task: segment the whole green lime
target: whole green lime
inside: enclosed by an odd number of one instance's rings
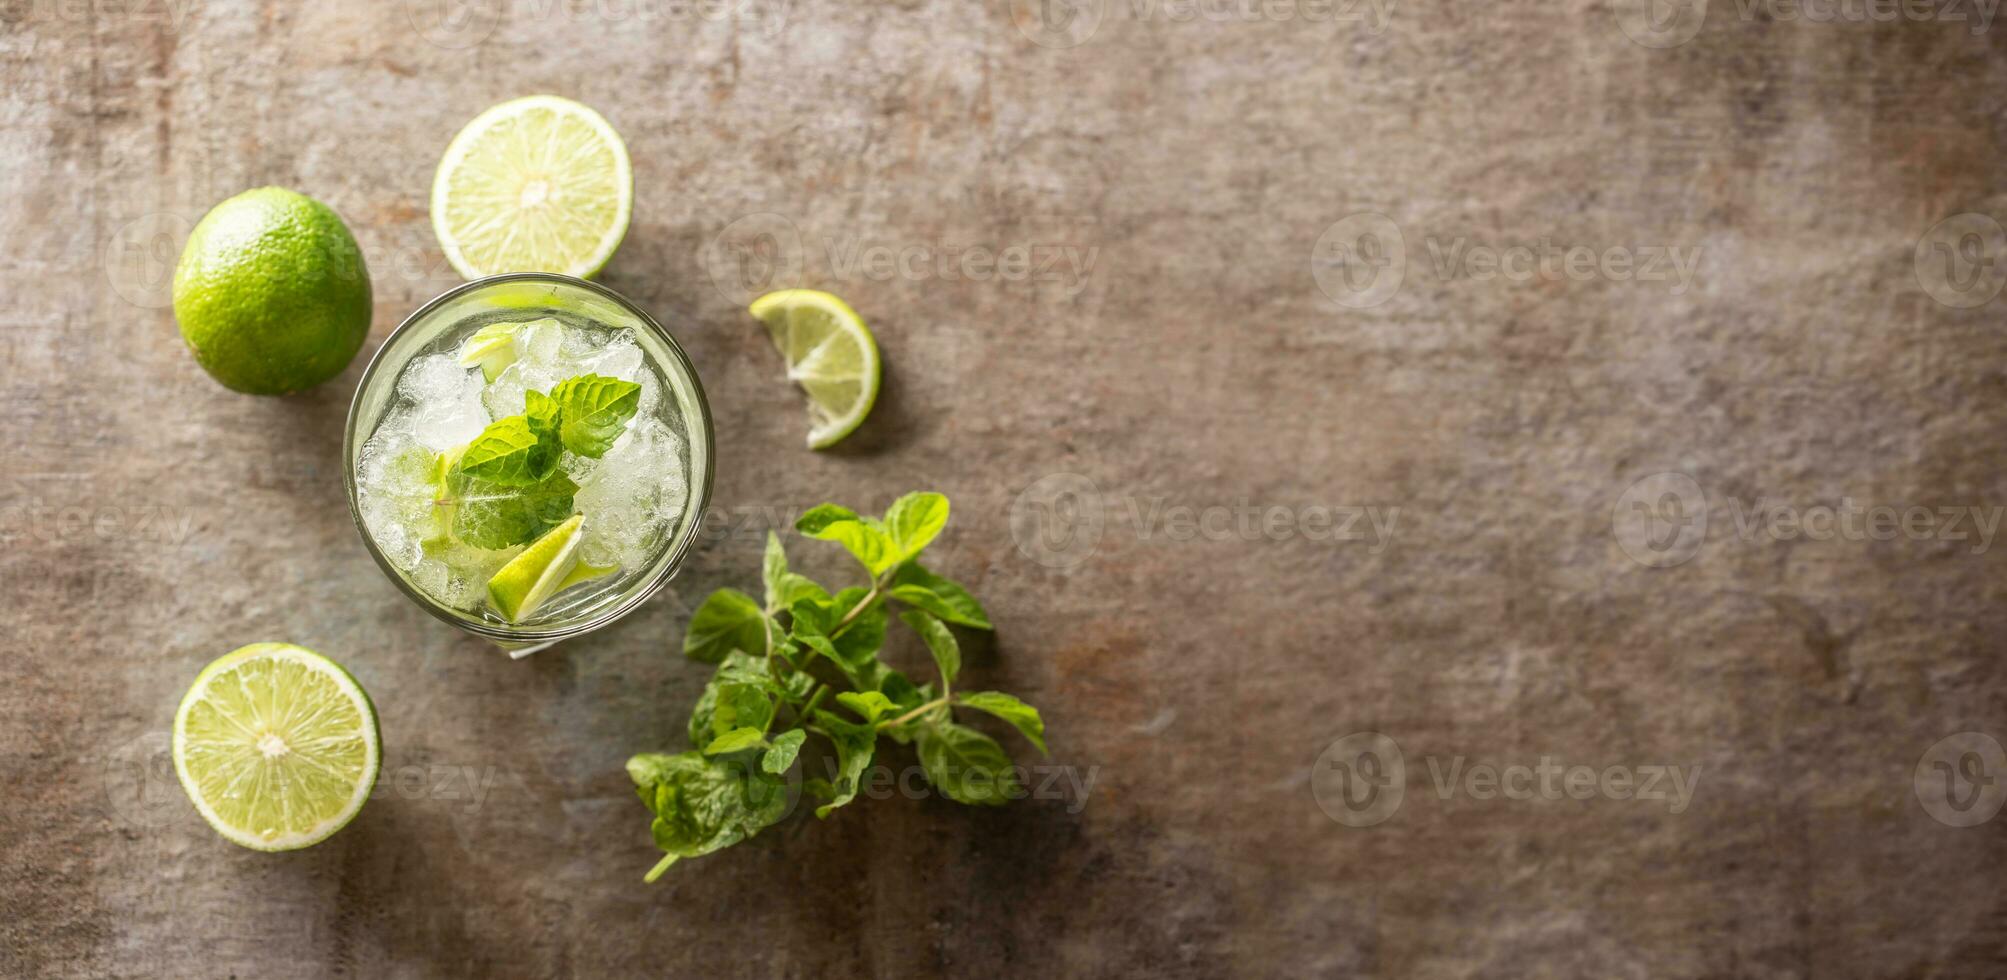
[[[284,188],[265,187],[244,192],[215,206],[194,228],[177,264],[173,287],[173,305],[182,336],[200,365],[224,386],[244,393],[274,395],[299,391],[337,376],[350,362],[366,338],[371,321],[372,287],[361,252],[341,219],[323,203]]]

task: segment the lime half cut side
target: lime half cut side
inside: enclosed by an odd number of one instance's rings
[[[838,297],[818,290],[792,289],[767,294],[754,301],[749,312],[764,324],[787,364],[788,377],[806,393],[811,419],[808,447],[821,450],[838,442],[859,427],[873,406],[880,385],[880,358],[875,340],[859,315]]]
[[[227,654],[205,667],[183,699],[176,714],[171,750],[180,782],[202,816],[224,837],[242,846],[263,851],[293,850],[321,842],[351,821],[367,800],[380,770],[381,744],[375,711],[366,693],[346,670],[322,655],[288,643],[256,643]]]
[[[489,597],[496,610],[512,623],[519,623],[530,616],[550,598],[569,587],[619,571],[617,566],[593,566],[580,562],[578,553],[584,539],[582,515],[575,515],[541,537],[499,570],[488,583]]]
[[[450,264],[468,279],[509,272],[553,272],[589,278],[603,267],[622,241],[631,217],[633,188],[631,164],[623,141],[602,116],[584,105],[555,96],[538,95],[501,103],[476,116],[450,143],[436,172],[430,205],[433,226]]]

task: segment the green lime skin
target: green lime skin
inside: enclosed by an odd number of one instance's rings
[[[173,286],[173,306],[182,337],[203,369],[227,388],[248,394],[277,395],[297,392],[337,376],[348,366],[368,335],[372,312],[372,286],[361,251],[342,220],[323,203],[285,188],[265,187],[244,192],[215,206],[194,228],[177,264]]]

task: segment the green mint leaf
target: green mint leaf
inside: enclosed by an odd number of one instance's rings
[[[641,754],[628,760],[627,770],[644,805],[656,816],[650,828],[655,844],[668,855],[647,877],[652,881],[676,859],[699,856],[736,844],[779,821],[788,812],[787,787],[779,778],[747,767],[742,760],[727,757],[709,758],[695,751],[676,754]]]
[[[894,599],[924,610],[949,623],[985,630],[994,629],[980,603],[961,585],[930,572],[916,561],[908,561],[894,573],[889,594]]]
[[[1044,738],[1044,724],[1038,710],[1012,695],[1000,692],[979,692],[959,695],[958,704],[991,714],[1012,724],[1045,755],[1049,755]]]
[[[879,690],[890,671],[877,659],[884,642],[887,628],[887,615],[884,607],[874,603],[872,607],[856,616],[832,641],[835,662],[853,688],[860,690]],[[851,588],[840,593],[832,599],[831,622],[839,622],[869,594],[866,589]]]
[[[835,786],[825,779],[817,778],[810,778],[803,781],[802,788],[804,792],[826,801],[834,799],[836,792]]]
[[[948,499],[942,494],[930,492],[919,492],[905,495],[897,500],[887,511],[884,523],[896,555],[895,564],[915,557],[938,536],[948,521],[950,508]]]
[[[731,650],[739,650],[749,654],[765,656],[768,624],[762,608],[749,596],[737,590],[727,588],[715,591],[703,601],[689,622],[683,647],[685,656],[703,663],[719,663]]]
[[[769,529],[765,546],[762,575],[766,608],[775,611],[788,607],[783,601],[784,581],[789,572],[786,556],[777,534]]]
[[[529,486],[541,483],[552,476],[559,464],[560,448],[556,434],[548,428],[536,425],[524,414],[498,420],[490,424],[463,451],[457,465],[466,475],[504,486]]]
[[[738,726],[734,724],[713,725],[721,694],[727,686],[747,686],[747,678],[758,674],[765,667],[762,660],[735,650],[726,655],[707,682],[704,690],[694,705],[687,727],[689,741],[694,747],[703,748],[719,734]],[[734,700],[734,716],[742,712],[743,705],[738,703],[739,693],[735,689],[732,693]]]
[[[863,774],[871,764],[875,750],[876,731],[872,726],[854,724],[826,711],[815,711],[816,724],[834,741],[838,754],[837,769],[832,780],[829,802],[815,809],[818,819],[826,819],[833,810],[848,803],[856,797]]]
[[[524,415],[533,429],[556,431],[559,425],[561,410],[558,404],[544,393],[535,391],[525,391],[525,410]]]
[[[468,474],[457,461],[446,474],[446,502],[452,509],[451,533],[463,542],[483,549],[502,549],[532,541],[573,514],[577,485],[561,472],[554,472],[541,482],[530,486],[512,486]]]
[[[838,505],[824,503],[801,515],[796,524],[797,530],[811,538],[839,542],[875,576],[898,563],[896,550],[884,526]]]
[[[928,779],[947,797],[961,803],[975,805],[1000,805],[1012,798],[1017,786],[1009,758],[996,741],[975,730],[948,721],[924,727],[918,734],[917,752]]]
[[[836,695],[836,701],[863,717],[867,723],[876,722],[879,718],[896,710],[898,706],[883,693],[873,690],[862,692],[844,692]]]
[[[561,382],[551,390],[550,396],[559,409],[559,433],[564,447],[579,455],[594,458],[600,458],[619,437],[638,409],[641,388],[639,384],[594,374],[572,377]]]
[[[929,613],[915,609],[902,613],[901,618],[922,637],[932,654],[942,677],[944,686],[951,685],[960,668],[961,660],[958,643],[945,625]]]
[[[768,744],[761,730],[753,727],[741,727],[730,730],[714,740],[702,750],[705,755],[716,755],[758,747],[764,747]]]
[[[830,598],[828,592],[812,580],[803,575],[788,571],[780,577],[776,597],[779,608],[790,608],[795,602],[805,599],[811,599],[826,603]]]
[[[771,747],[762,757],[761,766],[764,772],[777,775],[784,774],[793,763],[806,739],[807,733],[805,729],[794,729],[776,736],[771,743]]]

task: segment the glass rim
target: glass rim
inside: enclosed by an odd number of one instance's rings
[[[343,477],[350,516],[371,558],[392,584],[427,613],[460,629],[509,646],[546,645],[588,633],[617,621],[662,590],[680,569],[698,535],[712,493],[715,467],[715,436],[709,400],[691,360],[679,343],[654,317],[621,294],[601,284],[568,275],[539,272],[520,272],[493,275],[465,282],[435,296],[405,317],[373,352],[357,384],[345,422],[343,441]],[[691,518],[664,551],[667,559],[652,578],[631,588],[627,595],[587,618],[553,627],[510,627],[477,620],[445,606],[410,583],[384,556],[362,519],[357,489],[356,452],[363,397],[384,367],[386,354],[400,335],[445,304],[472,291],[510,282],[547,282],[593,292],[633,316],[664,344],[690,383],[699,424],[691,428],[693,437],[700,428],[705,448],[701,474],[689,483],[695,499]]]

